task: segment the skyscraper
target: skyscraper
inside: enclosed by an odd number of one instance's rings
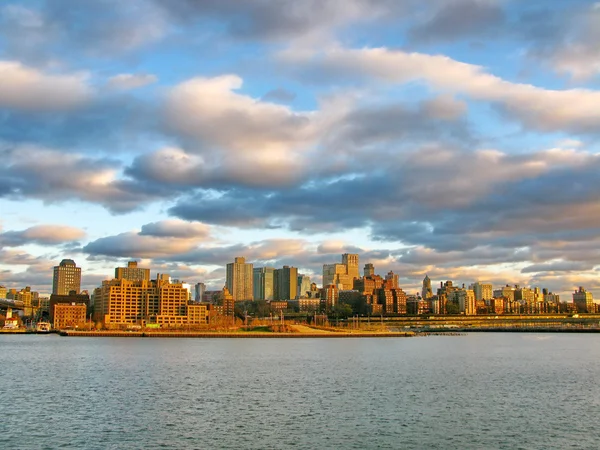
[[[311,280],[309,276],[303,274],[299,274],[298,277],[298,298],[301,298],[309,296],[309,293],[311,289]]]
[[[253,294],[254,300],[274,300],[274,268],[267,267],[253,268]]]
[[[286,300],[295,299],[297,295],[297,289],[298,277],[297,268],[295,267],[284,266],[283,268],[274,270],[274,294],[275,300]]]
[[[52,294],[67,295],[72,291],[78,294],[80,292],[81,284],[81,268],[77,267],[74,261],[70,259],[63,259],[58,266],[53,267],[53,285]]]
[[[371,263],[367,263],[364,267],[364,277],[373,277],[375,273],[374,265]]]
[[[422,290],[422,298],[425,300],[431,298],[433,295],[432,288],[431,279],[426,275],[423,281]]]
[[[129,261],[126,267],[121,267],[115,268],[115,279],[125,279],[131,281],[137,281],[150,280],[150,269],[140,268],[137,267],[137,261]]]
[[[244,301],[253,300],[253,265],[249,263],[245,263],[245,257],[236,257],[233,263],[228,263],[226,271],[226,286],[233,297],[234,301]]]
[[[342,264],[323,264],[323,287],[332,284],[343,290],[349,290],[353,289],[353,283],[355,279],[359,279],[359,258],[358,254],[342,254]]]
[[[347,253],[342,255],[342,264],[346,265],[347,269],[347,273],[352,280],[360,278],[359,269],[359,254],[349,254]]]

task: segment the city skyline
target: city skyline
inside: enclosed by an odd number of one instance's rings
[[[600,9],[595,1],[537,1],[485,0],[373,2],[369,0],[306,2],[200,2],[149,0],[78,2],[67,0],[5,1],[0,6],[0,154],[4,163],[0,175],[0,286],[51,293],[54,267],[64,259],[75,260],[82,271],[81,289],[91,290],[132,259],[156,273],[218,289],[226,284],[226,265],[240,255],[256,267],[294,267],[320,285],[323,264],[339,265],[341,253],[357,254],[383,276],[393,270],[406,293],[421,292],[425,273],[435,285],[447,280],[544,287],[566,297],[582,286],[600,299],[600,146],[595,139],[600,131],[600,53],[597,49]]]

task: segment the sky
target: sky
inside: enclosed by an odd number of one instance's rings
[[[52,268],[64,258],[74,259],[83,272],[82,288],[94,289],[129,260],[190,283],[204,282],[210,290],[223,288],[226,264],[241,255],[258,267],[292,265],[320,284],[323,264],[340,262],[342,253],[359,253],[361,265],[372,262],[380,275],[393,269],[406,293],[417,292],[426,273],[435,285],[446,280],[468,284],[475,281],[547,288],[570,302],[570,291],[581,285],[600,298],[600,9],[600,2],[571,0],[245,0],[98,0],[90,3],[76,0],[0,1],[0,284],[19,289],[27,285],[43,293],[51,292]]]

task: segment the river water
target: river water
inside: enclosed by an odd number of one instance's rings
[[[505,333],[472,334],[452,337],[321,339],[223,339],[69,338],[52,335],[0,335],[0,449],[153,449],[158,448],[191,449],[235,448],[246,449],[558,449],[599,448],[600,386],[600,335]]]

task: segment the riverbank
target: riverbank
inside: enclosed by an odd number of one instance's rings
[[[60,332],[60,336],[73,337],[115,337],[172,338],[362,338],[378,338],[383,337],[388,338],[409,337],[413,337],[418,334],[410,331],[404,332],[324,332],[320,330],[316,330],[313,332],[289,332],[285,333],[271,332],[243,332],[239,331],[225,332],[197,332],[175,331],[163,331],[159,332],[149,331],[76,331],[69,330]]]

